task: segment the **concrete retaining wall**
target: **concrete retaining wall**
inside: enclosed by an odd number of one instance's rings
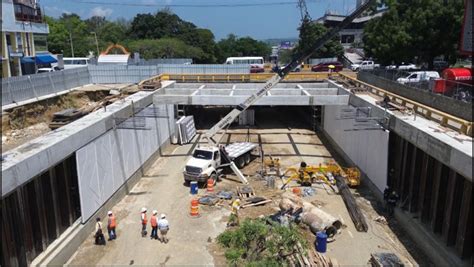
[[[168,140],[175,129],[173,125],[174,120],[173,109],[172,105],[162,105],[163,113],[168,117],[152,118],[145,118],[147,130],[139,129],[113,129],[76,151],[76,156],[78,175],[82,223],[86,222],[137,170],[146,162],[151,155],[155,152]]]
[[[394,81],[388,80],[370,73],[362,71],[358,73],[357,78],[361,81],[374,85],[388,91],[413,100],[447,113],[472,122],[473,117],[472,108],[472,104],[457,100],[452,98],[422,90],[400,84]]]
[[[382,191],[386,188],[388,161],[388,148],[389,132],[380,130],[360,131],[349,131],[355,128],[353,119],[339,119],[341,109],[350,107],[346,106],[324,106],[324,115],[323,128],[328,136],[348,157],[371,181],[376,186],[378,190]]]

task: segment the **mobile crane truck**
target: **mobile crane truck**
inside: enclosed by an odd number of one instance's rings
[[[232,170],[244,184],[249,184],[246,178],[239,169],[243,167],[250,162],[250,152],[258,146],[249,142],[236,143],[226,146],[220,145],[220,139],[216,141],[214,137],[219,131],[226,130],[239,115],[263,96],[282,80],[294,69],[299,66],[309,58],[313,52],[322,47],[326,42],[330,40],[341,30],[347,26],[373,4],[376,0],[368,0],[347,17],[337,26],[333,28],[317,40],[308,50],[299,55],[295,55],[290,63],[283,68],[277,71],[277,73],[267,81],[261,89],[259,89],[243,102],[237,106],[228,114],[210,129],[206,131],[204,137],[208,140],[208,145],[197,147],[194,151],[192,156],[187,162],[183,172],[185,183],[192,181],[204,182],[210,178],[217,182],[218,176],[222,168],[229,166]],[[238,163],[238,167],[234,162]]]

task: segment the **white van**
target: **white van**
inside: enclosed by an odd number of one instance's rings
[[[418,72],[413,72],[408,75],[409,76],[399,78],[398,77],[397,82],[401,84],[416,83],[424,81],[428,81],[432,79],[436,79],[440,77],[439,73],[435,71],[416,71]]]
[[[87,66],[90,62],[90,58],[83,57],[79,57],[69,58],[65,57],[64,59],[63,57],[64,67],[65,69],[69,69]]]

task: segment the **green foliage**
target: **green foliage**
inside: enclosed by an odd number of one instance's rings
[[[265,220],[259,219],[250,220],[246,219],[237,230],[228,230],[218,236],[217,241],[226,249],[225,256],[230,265],[263,266],[280,266],[286,264],[286,257],[295,253],[295,246],[299,243],[306,249],[307,243],[298,231],[294,226],[286,227],[276,224],[269,225]]]
[[[218,62],[223,63],[228,57],[251,56],[259,56],[266,57],[270,55],[271,51],[271,47],[267,43],[260,41],[254,39],[250,37],[244,37],[240,38],[235,35],[231,34],[224,39],[220,40],[217,44],[217,48],[219,52],[218,57]]]
[[[299,55],[306,54],[311,52],[311,47],[315,42],[319,38],[325,34],[328,30],[324,25],[317,23],[312,22],[309,16],[305,16],[300,26],[299,31],[299,39],[297,47],[294,50],[294,55]],[[343,55],[344,51],[343,47],[340,43],[338,35],[329,41],[322,47],[316,51],[311,54],[311,58],[318,58],[339,57]]]
[[[191,58],[202,59],[206,54],[199,48],[194,47],[186,44],[182,41],[178,39],[174,38],[160,38],[162,39],[153,40],[149,39],[132,41],[127,45],[130,51],[139,52],[141,56],[146,59],[161,58]]]
[[[47,16],[46,19],[50,28],[50,32],[48,36],[48,47],[51,52],[56,53],[63,53],[65,57],[72,56],[71,39],[73,44],[74,54],[77,57],[83,57],[88,55],[89,51],[93,51],[94,44],[91,40],[92,37],[88,31],[87,24],[81,20],[79,16],[75,14],[63,14],[58,20]]]
[[[459,42],[463,11],[463,1],[457,0],[453,1],[435,0],[386,0],[385,3],[389,9],[382,17],[373,20],[366,24],[364,31],[364,48],[367,56],[373,57],[380,61],[382,64],[386,64],[406,62],[427,63],[431,66],[434,58],[443,54],[452,63],[456,61],[457,45]]]

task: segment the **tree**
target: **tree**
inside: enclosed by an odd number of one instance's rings
[[[141,56],[145,59],[162,58],[192,58],[197,60],[201,60],[206,54],[199,48],[193,47],[186,44],[183,41],[176,38],[162,38],[157,40],[151,39],[138,40],[132,41],[127,45],[130,51],[135,52],[139,52]]]
[[[374,19],[367,24],[364,29],[364,49],[367,55],[375,58],[383,64],[399,64],[402,62],[427,63],[431,69],[435,57],[443,55],[452,63],[456,62],[457,50],[457,46],[459,42],[463,11],[463,1],[459,0],[450,1],[440,0],[387,0],[388,11],[382,17]]]
[[[299,40],[293,54],[294,56],[299,55],[303,55],[309,53],[311,48],[316,40],[326,33],[328,30],[324,25],[317,23],[312,22],[309,16],[305,16],[303,19],[299,28]],[[311,58],[322,58],[339,57],[343,55],[344,51],[343,47],[340,43],[338,36],[335,36],[322,47],[316,51],[311,54]]]
[[[271,51],[271,47],[264,42],[256,40],[250,37],[245,37],[239,38],[231,33],[226,39],[222,39],[217,43],[218,55],[218,62],[224,62],[227,57],[250,56],[259,56],[266,57],[270,55]]]
[[[88,55],[90,51],[95,51],[94,47],[94,42],[92,41],[92,37],[85,22],[81,20],[77,14],[63,14],[58,20],[50,17],[46,17],[46,20],[50,28],[50,32],[48,36],[48,48],[51,52],[61,54],[61,53],[65,56],[72,56],[71,39],[74,51],[74,56],[79,57],[83,57]]]

